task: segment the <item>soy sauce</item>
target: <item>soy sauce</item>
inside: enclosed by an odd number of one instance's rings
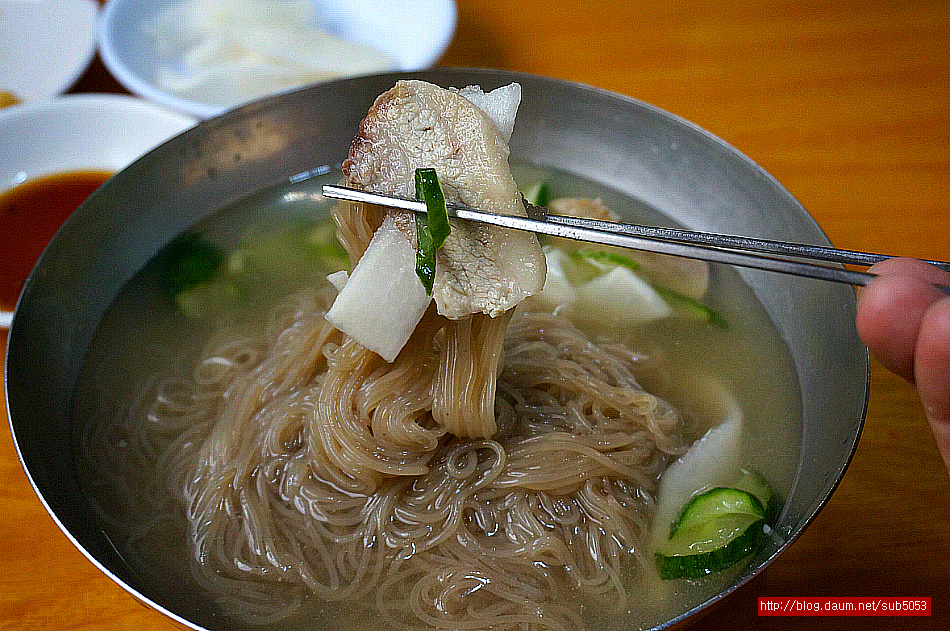
[[[64,172],[27,181],[0,194],[0,309],[11,310],[14,306],[25,281],[41,253],[49,241],[68,216],[90,195],[112,175],[111,171],[89,170]]]

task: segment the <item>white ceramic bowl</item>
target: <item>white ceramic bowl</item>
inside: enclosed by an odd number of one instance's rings
[[[96,94],[76,94],[0,109],[0,192],[28,180],[67,171],[97,170],[119,171],[153,148],[195,124],[195,118],[131,96]],[[0,329],[9,325],[11,313],[0,311]],[[0,266],[3,255],[0,251]]]
[[[131,96],[98,94],[75,94],[0,110],[0,192],[29,179],[64,171],[87,170],[120,170],[151,149],[195,124],[195,118]]]
[[[189,0],[110,0],[104,8],[99,30],[100,54],[106,66],[121,84],[133,93],[202,118],[212,117],[243,102],[298,87],[296,85],[234,97],[197,98],[163,88],[160,72],[168,70],[185,77],[193,73],[193,67],[183,61],[180,49],[188,46],[179,42],[179,50],[170,51],[162,47],[169,41],[157,42],[146,34],[149,25],[154,23],[157,15],[171,6]],[[318,26],[336,36],[370,46],[391,57],[396,66],[383,70],[412,71],[429,68],[441,57],[454,35],[457,18],[457,8],[454,0],[311,0]]]
[[[95,52],[97,19],[99,6],[96,0],[0,0],[0,91],[10,92],[24,104],[64,93],[77,80],[89,65]]]

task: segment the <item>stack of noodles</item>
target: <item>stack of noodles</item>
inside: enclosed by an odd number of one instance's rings
[[[336,293],[328,286],[308,289],[285,299],[271,311],[261,332],[218,330],[201,352],[196,365],[154,379],[122,429],[109,434],[137,446],[139,464],[175,496],[163,501],[159,492],[146,493],[154,518],[143,530],[154,529],[184,512],[193,575],[230,615],[256,624],[302,617],[317,602],[353,603],[380,627],[463,629],[577,629],[586,626],[578,602],[624,608],[631,598],[630,588],[651,563],[645,545],[657,479],[672,457],[684,452],[680,416],[670,405],[640,388],[636,376],[648,360],[618,341],[591,338],[561,314],[532,310],[528,301],[493,318],[483,312],[452,320],[440,315],[433,301],[395,361],[387,362],[329,324],[325,316]],[[342,203],[333,210],[340,238],[356,264],[382,218],[382,209]]]

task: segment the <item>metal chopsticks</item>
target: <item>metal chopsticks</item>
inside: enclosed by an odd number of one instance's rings
[[[528,205],[528,217],[495,214],[462,207],[449,206],[449,214],[460,219],[594,243],[648,251],[861,286],[865,285],[875,275],[841,267],[808,262],[814,260],[835,264],[852,264],[868,266],[892,256],[802,244],[692,231],[627,224],[548,214],[547,209]],[[417,201],[377,194],[346,187],[325,185],[322,192],[325,197],[379,205],[414,212],[426,212],[425,204]],[[949,271],[950,263],[941,261],[927,261]],[[937,286],[942,291],[950,296],[950,288]]]

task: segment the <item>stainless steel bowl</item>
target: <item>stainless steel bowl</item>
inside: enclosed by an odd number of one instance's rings
[[[137,598],[191,629],[215,629],[222,622],[200,602],[170,610],[166,597],[143,586],[100,529],[79,490],[71,459],[70,409],[73,387],[88,347],[102,317],[124,284],[165,244],[182,231],[229,202],[319,166],[341,162],[358,125],[376,96],[392,86],[401,75],[385,74],[326,83],[251,104],[198,125],[141,158],[105,184],[66,223],[44,253],[25,286],[7,342],[6,395],[13,433],[24,467],[42,501],[67,536],[94,563]],[[825,244],[828,240],[802,206],[768,174],[742,154],[702,129],[647,104],[591,87],[536,76],[491,70],[435,69],[411,75],[442,85],[482,85],[486,90],[518,80],[525,95],[511,143],[512,155],[526,162],[564,170],[621,191],[629,191],[679,223],[695,229]],[[868,356],[854,329],[855,295],[849,287],[742,269],[739,273],[757,294],[789,347],[798,372],[804,417],[798,470],[778,526],[779,537],[761,549],[747,569],[729,588],[666,624],[682,623],[757,574],[801,533],[831,495],[849,463],[861,432],[868,393]]]

